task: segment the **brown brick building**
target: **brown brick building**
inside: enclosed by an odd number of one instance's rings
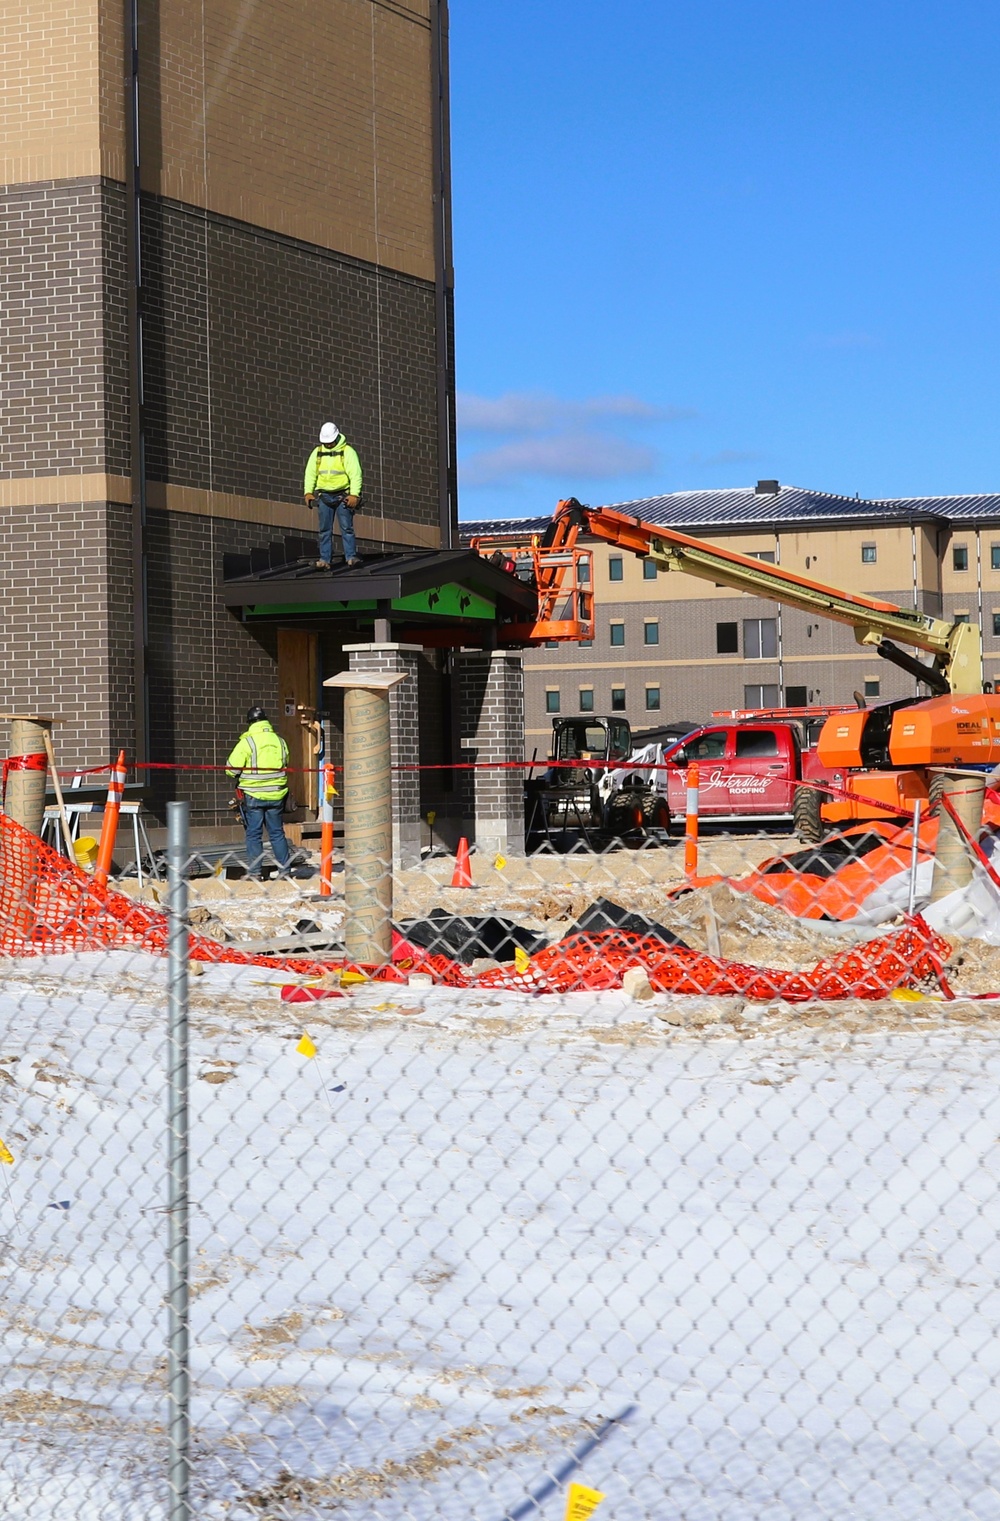
[[[913,678],[856,642],[849,627],[681,574],[660,574],[654,563],[596,541],[593,550],[595,637],[590,644],[545,646],[524,652],[526,753],[546,753],[554,714],[622,712],[636,732],[676,720],[703,722],[717,709],[850,702],[856,689],[873,701],[899,699],[916,691]],[[866,501],[761,481],[757,487],[692,491],[618,504],[616,509],[782,566],[833,587],[856,591],[951,620],[965,619],[981,626],[986,681],[1000,683],[1000,495],[952,496]],[[543,531],[548,519],[462,523],[462,539],[478,537],[516,546]]]
[[[301,499],[301,471],[321,421],[333,417],[363,457],[366,493],[357,523],[362,551],[447,546],[455,519],[445,0],[197,0],[139,0],[132,48],[129,7],[116,0],[14,0],[4,10],[0,151],[3,440],[0,468],[1,612],[8,654],[0,680],[2,706],[60,714],[59,747],[65,765],[102,764],[123,745],[131,756],[192,764],[223,760],[249,702],[280,703],[275,631],[251,631],[224,607],[217,593],[222,557],[316,525]],[[210,822],[224,794],[211,780],[190,786],[197,821]]]

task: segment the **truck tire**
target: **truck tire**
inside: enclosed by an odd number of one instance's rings
[[[822,796],[814,787],[796,787],[793,800],[793,814],[794,830],[799,840],[805,844],[817,843],[822,839],[825,829],[821,814]]]

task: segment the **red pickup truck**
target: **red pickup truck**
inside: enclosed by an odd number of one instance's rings
[[[808,844],[823,837],[820,809],[825,796],[813,786],[803,787],[801,782],[841,781],[819,763],[814,746],[826,714],[781,721],[765,721],[758,717],[713,723],[690,732],[679,743],[664,751],[670,812],[675,819],[685,814],[686,768],[693,761],[699,766],[699,814],[706,820],[749,820],[793,823],[800,838]]]

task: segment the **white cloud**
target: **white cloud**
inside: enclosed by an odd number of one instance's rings
[[[460,479],[463,488],[489,486],[510,482],[519,477],[537,475],[559,477],[571,484],[581,480],[610,479],[619,476],[651,471],[657,465],[657,455],[653,449],[627,441],[593,434],[563,432],[548,436],[523,438],[471,454],[459,463]]]
[[[724,449],[706,457],[699,454],[692,454],[689,458],[688,463],[693,466],[702,468],[758,462],[762,457],[758,452],[747,450]]]
[[[657,407],[629,394],[602,396],[578,400],[562,398],[543,392],[508,392],[493,399],[460,391],[457,398],[458,421],[460,430],[505,433],[539,433],[555,428],[578,428],[581,424],[626,420],[644,422],[677,420],[697,416],[693,408]]]

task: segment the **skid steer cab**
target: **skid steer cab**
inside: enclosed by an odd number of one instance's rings
[[[549,763],[541,775],[530,777],[525,786],[526,844],[530,851],[547,843],[558,850],[580,843],[599,850],[615,839],[639,845],[648,837],[666,839],[670,823],[666,771],[647,763],[646,750],[635,752],[629,722],[618,717],[585,716],[554,719]]]

